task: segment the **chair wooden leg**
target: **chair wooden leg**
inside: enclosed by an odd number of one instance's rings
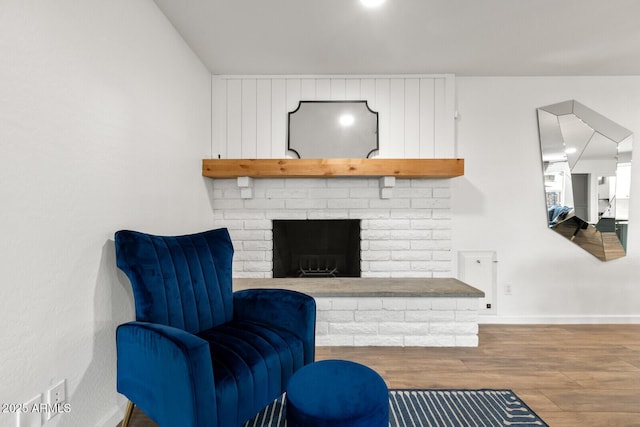
[[[121,427],[128,427],[135,405],[133,402],[129,401],[125,412],[124,418],[121,424]]]

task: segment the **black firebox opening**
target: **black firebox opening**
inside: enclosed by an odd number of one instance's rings
[[[273,220],[273,278],[294,277],[360,277],[361,270],[360,263],[360,220]]]

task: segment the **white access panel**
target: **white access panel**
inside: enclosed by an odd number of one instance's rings
[[[497,256],[495,251],[460,251],[458,254],[458,279],[484,292],[486,297],[480,299],[479,313],[484,314],[496,314],[497,272]]]

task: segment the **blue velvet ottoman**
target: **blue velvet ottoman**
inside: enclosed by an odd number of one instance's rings
[[[326,360],[307,365],[294,374],[286,388],[287,427],[388,427],[389,419],[389,396],[387,386],[379,374],[364,365],[344,360]]]

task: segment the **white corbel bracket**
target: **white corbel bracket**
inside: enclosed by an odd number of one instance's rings
[[[253,178],[247,176],[237,177],[237,185],[240,189],[240,195],[241,199],[253,199]]]
[[[396,177],[392,176],[384,176],[379,179],[380,195],[380,199],[391,199],[393,196],[393,188],[396,184]]]

